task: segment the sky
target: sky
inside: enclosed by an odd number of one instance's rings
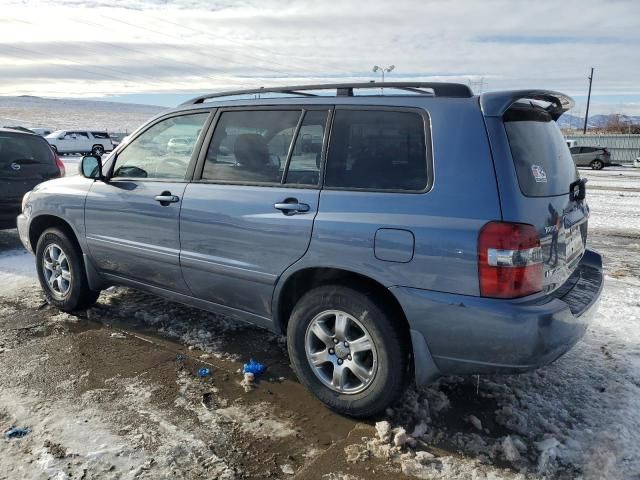
[[[475,92],[517,88],[549,88],[570,94],[577,103],[571,114],[584,115],[590,67],[595,67],[591,113],[640,115],[640,0],[535,0],[410,0],[325,1],[311,0],[129,0],[58,0],[52,1],[0,0],[0,95],[26,95],[91,98],[171,106],[202,92],[243,88],[310,83],[380,80],[371,67],[396,65],[386,80],[407,81],[453,81],[469,84]]]

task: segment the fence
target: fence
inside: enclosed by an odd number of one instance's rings
[[[576,140],[576,146],[599,146],[607,148],[611,154],[611,161],[614,163],[627,164],[631,164],[635,158],[640,157],[640,135],[626,134],[589,134],[585,135],[566,135],[566,140]]]

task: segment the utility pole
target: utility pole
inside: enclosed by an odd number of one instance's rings
[[[386,67],[381,67],[377,65],[375,65],[372,70],[374,73],[380,71],[381,73],[382,78],[382,82],[384,82],[385,72],[389,73],[395,69],[395,65],[391,65]]]
[[[592,66],[591,69],[591,73],[589,77],[588,76],[589,82],[588,97],[587,101],[585,119],[584,118],[583,134],[586,134],[588,118],[589,112],[590,100],[592,84],[594,68]]]

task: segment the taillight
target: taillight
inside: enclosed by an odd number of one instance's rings
[[[60,177],[64,177],[66,172],[64,163],[61,160],[58,155],[59,154],[54,153],[55,162],[57,167],[58,167],[60,173]]]
[[[525,296],[542,290],[543,273],[542,251],[538,234],[536,230],[532,225],[516,223],[500,222],[496,221],[487,223],[480,232],[478,245],[480,294],[485,297],[502,298],[513,298]]]

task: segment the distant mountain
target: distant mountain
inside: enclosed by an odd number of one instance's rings
[[[44,127],[54,129],[105,129],[112,132],[130,132],[134,130],[150,118],[165,109],[164,107],[90,100],[74,99],[54,99],[30,96],[0,96],[0,126]]]
[[[605,115],[600,114],[596,115],[589,115],[588,128],[601,128],[607,125],[611,120],[615,120],[618,116],[621,123],[636,124],[640,124],[640,116],[614,115],[615,114]],[[558,120],[558,125],[562,128],[582,128],[584,123],[584,117],[580,117],[569,114],[563,114]]]

